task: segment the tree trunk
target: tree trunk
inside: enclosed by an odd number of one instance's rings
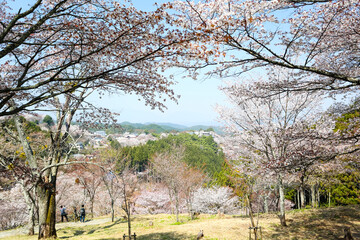
[[[189,216],[190,214],[190,219],[193,220],[194,220],[195,216],[193,211],[191,197],[192,199],[192,191],[190,190],[189,189],[186,196],[186,200]]]
[[[56,190],[55,186],[55,177],[52,178],[54,179],[51,183],[43,182],[38,185],[37,189],[39,205],[39,232],[38,239],[56,238],[57,236],[55,227],[56,219],[56,199],[55,194]]]
[[[265,213],[269,213],[268,202],[268,200],[269,196],[267,195],[265,196],[264,197],[264,211]]]
[[[125,203],[128,205],[127,208],[127,214],[128,220],[127,218],[128,222],[128,232],[129,238],[130,240],[132,239],[131,236],[131,215],[130,202]]]
[[[34,235],[35,233],[34,229],[35,227],[35,204],[31,204],[30,208],[29,209],[28,223],[27,227],[28,231],[28,235]]]
[[[300,194],[300,192],[298,188],[297,191],[297,208],[300,209],[301,209]]]
[[[257,229],[255,224],[254,217],[252,211],[252,207],[250,199],[248,195],[246,195],[247,209],[248,207],[249,213],[251,224],[252,227],[254,232],[255,240],[257,240]]]
[[[173,196],[171,188],[169,186],[168,192],[169,190],[169,197],[171,205],[170,208],[171,206],[171,214],[175,214],[173,202]]]
[[[26,204],[27,204],[28,214],[28,224],[27,222],[28,235],[34,235],[35,221],[35,201],[34,197],[32,197],[30,192],[31,190],[26,189],[24,181],[21,181],[21,185],[22,189]],[[35,197],[35,192],[36,191],[33,191],[34,193],[33,193]]]
[[[305,204],[306,206],[305,202],[306,201],[305,199],[305,195],[304,188],[302,185],[300,188],[300,196],[301,208],[305,208]]]
[[[34,186],[32,196],[30,190],[26,188],[26,183],[25,179],[21,179],[20,182],[25,200],[26,203],[28,208],[28,222],[27,226],[28,230],[28,235],[34,235],[35,221],[35,202],[36,198],[35,196],[36,192],[36,188]],[[14,117],[13,117],[18,134],[21,144],[26,156],[29,165],[31,169],[35,169],[37,168],[37,164],[36,159],[34,156],[32,149],[28,141],[27,140],[26,135],[21,123],[18,115],[14,115]],[[14,108],[15,103],[12,103],[12,104]],[[35,171],[33,174],[36,175]]]
[[[282,178],[281,174],[280,176],[279,174],[278,179],[279,192],[280,198],[280,214],[279,216],[281,225],[284,226],[286,226],[285,211],[285,199],[284,188]]]
[[[328,197],[328,206],[330,209],[331,205],[331,192],[329,188]]]
[[[114,221],[114,199],[111,199],[111,217],[113,223]]]
[[[179,222],[179,198],[177,189],[174,189],[175,204],[176,214],[176,222]]]
[[[316,186],[314,183],[311,187],[311,194],[312,204],[312,208],[316,208]]]
[[[94,202],[94,197],[96,196],[92,197],[90,203],[91,203],[90,208],[91,206],[91,217],[93,220],[94,216],[93,210]]]
[[[317,188],[317,207],[320,207],[320,194],[319,185]]]

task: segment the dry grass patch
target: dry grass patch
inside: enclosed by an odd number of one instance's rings
[[[360,239],[360,206],[348,206],[328,209],[302,210],[295,210],[287,213],[288,225],[287,227],[280,226],[278,217],[274,214],[263,214],[259,216],[259,222],[263,229],[263,239],[289,240],[322,239],[331,240],[343,236],[343,227],[347,226],[351,227],[353,235],[356,239]],[[133,231],[138,235],[137,240],[195,240],[200,229],[204,231],[204,240],[248,240],[249,232],[248,228],[250,224],[249,218],[240,216],[226,216],[219,218],[213,215],[200,215],[199,219],[190,221],[187,215],[181,215],[181,223],[175,223],[175,216],[164,214],[158,215],[140,215],[134,216],[132,223]],[[122,235],[127,233],[127,223],[121,219],[113,223],[108,219],[94,219],[84,224],[80,223],[62,223],[57,225],[59,239],[109,240],[122,239]],[[3,239],[36,240],[36,236],[31,237],[25,236],[13,236]]]

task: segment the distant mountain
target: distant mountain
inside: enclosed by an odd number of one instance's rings
[[[126,122],[119,123],[123,129],[123,131],[132,132],[143,132],[145,131],[155,133],[171,132],[172,131],[178,132],[187,131],[195,131],[212,129],[217,133],[219,134],[224,133],[223,132],[220,127],[209,126],[205,125],[199,125],[188,127],[183,125],[170,123],[143,123],[145,124],[139,123],[133,123],[126,121]]]
[[[99,125],[95,128],[91,128],[88,130],[92,132],[102,130],[109,134],[122,133],[126,132],[135,133],[143,133],[143,132],[160,134],[161,133],[173,132],[194,131],[213,129],[217,134],[224,134],[220,126],[200,125],[190,126],[190,127],[183,125],[171,123],[133,123],[126,121],[119,123],[120,127],[107,127],[107,128],[103,125]],[[74,125],[78,125],[78,123],[74,123]]]
[[[150,123],[144,123],[147,124],[154,124],[167,127],[171,127],[172,128],[181,130],[189,128],[187,126],[178,124],[170,123],[162,123],[152,122]]]

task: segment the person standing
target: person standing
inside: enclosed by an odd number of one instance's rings
[[[73,214],[74,212],[74,222],[76,222],[79,218],[76,206],[74,206],[73,209],[74,209]]]
[[[66,207],[61,205],[60,208],[61,218],[61,222],[63,222],[64,218],[65,216],[65,218],[68,223],[68,219],[66,211]]]
[[[85,218],[86,214],[85,210],[84,205],[82,205],[80,211],[80,222],[85,222]]]

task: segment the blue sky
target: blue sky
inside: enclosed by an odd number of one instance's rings
[[[173,87],[175,93],[181,95],[181,97],[178,101],[178,104],[173,102],[167,101],[167,105],[168,109],[164,112],[157,110],[153,110],[149,107],[145,106],[143,101],[139,101],[137,96],[131,95],[115,95],[103,97],[101,100],[95,95],[91,96],[90,101],[97,104],[95,105],[100,105],[120,114],[118,118],[120,122],[127,121],[139,123],[154,122],[169,122],[178,124],[189,125],[205,124],[208,125],[219,125],[216,121],[217,115],[214,110],[215,103],[224,103],[225,96],[218,90],[218,86],[222,84],[220,79],[208,79],[204,81],[200,80],[195,81],[189,78],[183,78],[179,75],[174,77],[178,84]]]
[[[195,81],[190,78],[184,78],[180,75],[174,74],[178,84],[173,87],[176,94],[181,96],[177,104],[171,102],[167,102],[168,109],[163,113],[158,110],[153,110],[149,107],[145,106],[143,101],[138,101],[138,97],[132,95],[130,96],[122,95],[103,97],[100,101],[96,95],[91,97],[91,102],[98,103],[95,105],[100,105],[120,114],[118,118],[119,122],[126,121],[139,123],[156,122],[169,122],[178,124],[189,125],[205,124],[210,125],[219,125],[216,120],[217,115],[213,108],[216,103],[223,103],[225,98],[218,88],[218,86],[222,84],[220,79],[215,79],[199,80]],[[152,0],[133,0],[132,2],[136,8],[146,11],[155,9],[153,5],[156,2],[160,4],[168,1],[160,0],[156,1]]]

